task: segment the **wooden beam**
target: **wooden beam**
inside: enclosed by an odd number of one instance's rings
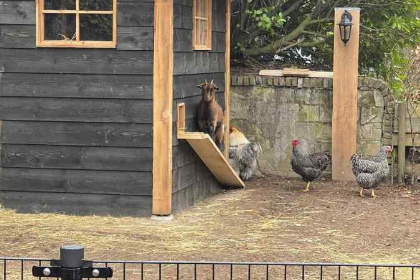
[[[358,77],[359,30],[360,8],[335,8],[334,41],[334,63],[333,68],[334,72],[333,81],[333,108],[332,131],[332,179],[345,181],[354,180],[354,176],[351,169],[350,158],[356,151],[357,119],[357,101]],[[340,39],[338,24],[345,9],[352,15],[352,25],[351,37],[346,46]]]
[[[276,76],[281,77],[285,76],[292,75],[292,74],[285,72],[286,69],[282,70],[260,70],[259,75],[262,76]],[[305,77],[310,78],[333,78],[333,72],[319,71],[309,71]],[[302,74],[298,75],[293,75],[295,76],[302,76]]]
[[[177,131],[178,135],[184,133],[185,131],[185,110],[185,103],[179,103],[177,106]]]
[[[229,159],[229,138],[230,116],[230,86],[231,82],[230,67],[230,40],[231,34],[230,30],[231,22],[231,0],[226,0],[226,35],[225,33],[226,38],[225,61],[225,68],[226,66],[225,73],[225,129],[224,142],[225,146],[224,153],[225,158]]]
[[[177,105],[177,119],[178,123],[177,132],[177,138],[182,139],[187,141],[210,171],[223,186],[230,187],[245,187],[245,185],[238,175],[230,165],[228,159],[221,152],[207,133],[197,132],[185,132],[185,106],[184,102]]]
[[[154,13],[154,51],[153,74],[153,205],[152,213],[155,215],[171,215],[172,193],[172,117],[173,95],[173,0],[155,0]]]
[[[399,103],[398,106],[398,182],[400,183],[404,182],[405,176],[405,167],[406,151],[405,153],[406,145],[406,108],[407,108],[405,103]],[[408,141],[411,142],[411,137],[408,137]],[[411,143],[408,145],[411,146]]]
[[[308,77],[309,73],[310,73],[309,69],[298,69],[288,68],[284,68],[283,71],[283,75],[286,76],[293,76],[304,77]]]

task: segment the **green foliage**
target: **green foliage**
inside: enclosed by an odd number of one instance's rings
[[[264,30],[270,33],[270,34],[274,34],[276,31],[276,29],[281,28],[286,21],[283,17],[282,13],[281,12],[277,12],[274,7],[271,7],[267,8],[263,8],[255,10],[246,10],[245,13],[250,14],[253,22],[255,24],[262,30]]]
[[[411,48],[420,42],[420,22],[415,16],[420,7],[420,0],[373,0],[367,1],[345,0],[232,0],[233,14],[233,52],[236,65],[249,65],[249,61],[265,66],[279,63],[283,66],[300,65],[321,70],[332,70],[333,49],[334,7],[360,7],[361,11],[359,67],[361,74],[371,75],[379,77],[392,77],[392,82],[398,92],[400,87],[399,82],[403,77],[398,74],[394,76],[390,64],[399,69],[404,67],[404,59],[399,50],[407,48]]]

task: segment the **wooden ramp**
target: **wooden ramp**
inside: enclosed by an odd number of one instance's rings
[[[207,167],[221,184],[226,187],[237,187],[241,188],[246,186],[230,165],[228,161],[220,151],[208,134],[197,132],[185,132],[185,104],[181,102],[178,106],[178,125],[177,138],[186,140],[191,146]]]

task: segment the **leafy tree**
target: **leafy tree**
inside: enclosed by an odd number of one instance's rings
[[[232,0],[233,14],[233,46],[234,62],[237,66],[262,65],[266,66],[271,64],[292,65],[301,65],[312,68],[328,70],[332,69],[333,47],[334,11],[335,7],[361,7],[360,44],[360,71],[367,73],[374,71],[375,74],[383,77],[387,75],[387,69],[384,65],[385,61],[391,57],[394,50],[416,45],[420,42],[420,22],[415,16],[420,7],[420,0],[259,0]]]

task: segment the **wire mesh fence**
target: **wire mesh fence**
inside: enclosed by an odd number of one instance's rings
[[[111,267],[113,271],[113,280],[192,280],[307,280],[311,279],[328,280],[404,280],[420,280],[420,265],[397,265],[363,264],[317,263],[278,263],[210,262],[172,262],[132,261],[94,261],[93,265],[97,267]],[[50,266],[50,260],[42,259],[0,258],[0,280],[22,280],[37,279],[32,274],[32,266]]]

